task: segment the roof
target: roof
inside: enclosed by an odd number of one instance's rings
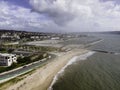
[[[0,56],[13,56],[14,54],[2,53],[0,53]]]

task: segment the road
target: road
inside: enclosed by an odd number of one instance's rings
[[[22,66],[24,67],[17,70],[7,73],[6,73],[2,75],[0,75],[0,83],[4,82],[15,77],[23,74],[38,67],[43,65],[44,64],[48,62],[48,60],[50,60],[52,59],[47,59],[47,60],[39,61],[36,63],[34,63],[28,66]]]

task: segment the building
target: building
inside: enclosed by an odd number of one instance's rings
[[[11,53],[14,54],[18,56],[19,58],[19,56],[26,57],[27,57],[33,54],[32,52],[23,51],[17,50]]]
[[[12,54],[3,53],[5,54],[0,53],[0,66],[11,66],[13,64],[11,63],[17,62],[17,58],[16,55]]]
[[[7,34],[2,34],[1,37],[2,40],[9,41],[15,41],[20,40],[20,36],[16,34],[10,34],[10,35],[6,33]]]
[[[52,37],[51,40],[60,40],[60,37]]]

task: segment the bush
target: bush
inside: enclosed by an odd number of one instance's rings
[[[18,66],[17,63],[13,63],[10,67],[6,67],[11,70],[12,69],[16,68]]]
[[[15,49],[10,49],[9,48],[8,53],[12,53],[14,50]]]
[[[8,51],[4,48],[0,48],[0,52],[2,53],[6,53]]]
[[[31,58],[30,57],[26,57],[22,58],[20,56],[17,60],[17,61],[19,64],[22,63],[26,63],[27,64],[31,62]]]
[[[17,63],[13,63],[11,66],[7,67],[0,67],[0,73],[11,70],[17,67],[18,67]]]

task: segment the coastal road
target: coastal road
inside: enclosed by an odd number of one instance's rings
[[[47,60],[51,60],[50,59],[44,60],[44,58],[41,62],[41,60],[36,63],[33,62],[33,63],[27,66],[28,65],[24,66],[22,66],[24,67],[17,70],[10,72],[0,75],[0,83],[4,82],[15,77],[23,74],[38,67],[43,65],[49,61]]]

